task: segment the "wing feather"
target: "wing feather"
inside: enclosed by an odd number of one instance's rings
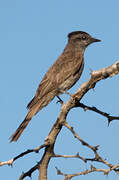
[[[73,52],[69,51],[65,52],[65,50],[60,57],[57,60],[51,67],[45,75],[38,88],[37,89],[36,93],[34,97],[30,102],[27,107],[30,108],[35,104],[42,98],[47,94],[51,92],[52,91],[57,90],[60,85],[61,84],[71,76],[77,71],[79,70],[82,64],[83,59],[82,57],[82,61],[80,57],[81,56],[75,57],[74,56]]]

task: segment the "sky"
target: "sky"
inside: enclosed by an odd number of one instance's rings
[[[93,36],[103,41],[93,44],[86,49],[85,54],[85,67],[82,76],[75,86],[68,92],[73,93],[79,88],[81,84],[89,79],[91,70],[97,70],[101,68],[109,66],[119,60],[119,51],[118,47],[119,37],[119,0],[112,1],[102,0],[98,1],[94,0],[89,1],[73,0],[54,0],[50,1],[30,0],[0,0],[0,80],[1,84],[0,91],[0,113],[1,117],[0,124],[0,139],[1,143],[0,154],[0,161],[8,160],[12,158],[25,150],[39,146],[43,143],[49,132],[55,122],[60,111],[60,104],[56,104],[57,100],[56,98],[45,108],[34,117],[31,122],[25,130],[18,142],[14,143],[9,143],[9,136],[13,133],[23,120],[27,112],[26,106],[34,95],[37,88],[45,73],[48,69],[62,52],[67,42],[67,33],[80,30],[87,32]],[[74,127],[75,131],[80,135],[80,137],[92,145],[100,145],[99,152],[102,157],[114,165],[119,161],[118,157],[119,147],[118,141],[119,129],[119,121],[113,121],[108,128],[107,119],[93,112],[85,111],[79,108],[70,111],[67,120],[70,125]],[[119,103],[118,99],[119,79],[117,74],[117,76],[101,81],[96,85],[95,90],[91,90],[86,94],[82,100],[83,103],[90,106],[95,106],[101,110],[119,117]],[[58,176],[55,167],[58,167],[63,173],[76,173],[89,168],[91,164],[101,168],[107,168],[99,164],[91,163],[86,164],[77,159],[69,159],[57,158],[50,161],[48,172],[48,180],[54,179],[61,180],[63,176]],[[81,156],[88,157],[93,156],[92,152],[80,144],[66,128],[63,128],[57,139],[55,146],[55,153],[60,154],[75,155],[78,151]],[[13,164],[13,168],[6,166],[0,168],[0,179],[10,179],[14,180],[18,179],[23,171],[26,172],[40,160],[44,151],[42,149],[39,154],[30,154],[18,160]],[[80,177],[83,180],[89,179],[94,180],[106,180],[107,178],[103,173],[94,173]],[[117,179],[119,178],[113,171],[108,176],[107,180]],[[38,179],[38,170],[32,174],[32,180]],[[61,95],[65,103],[69,99],[68,95]],[[79,179],[77,176],[74,180]]]

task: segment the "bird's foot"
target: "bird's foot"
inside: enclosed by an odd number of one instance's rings
[[[58,101],[55,103],[59,103],[59,101],[62,106],[64,103],[62,99],[58,96],[57,95]]]
[[[65,90],[61,90],[60,88],[59,92],[62,94],[66,94],[70,96],[71,97],[72,97],[74,96],[67,91]]]

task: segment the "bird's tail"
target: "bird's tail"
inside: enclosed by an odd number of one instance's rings
[[[10,138],[10,142],[15,141],[19,140],[18,139],[21,135],[24,130],[29,123],[32,118],[39,110],[40,109],[38,105],[37,106],[32,108],[33,109],[30,109],[24,120],[17,129],[11,136]]]
[[[52,93],[54,92],[51,92],[47,94],[47,96],[42,97],[44,98],[38,99],[38,97],[34,98],[33,99],[29,104],[28,106],[29,110],[28,114],[27,115],[24,120],[17,129],[11,136],[10,138],[10,142],[15,141],[17,141],[20,136],[30,121],[35,114],[44,107],[49,104],[54,97],[55,97],[56,93],[57,92]]]

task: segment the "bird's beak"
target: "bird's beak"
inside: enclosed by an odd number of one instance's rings
[[[100,42],[101,40],[94,38],[92,38],[91,41],[92,43],[96,42]]]

